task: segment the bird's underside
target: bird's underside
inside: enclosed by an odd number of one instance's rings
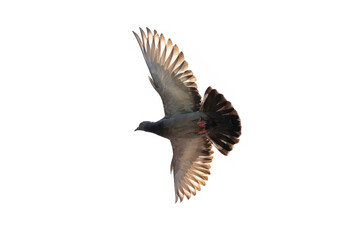
[[[138,130],[142,130],[155,133],[164,137],[168,138],[171,142],[173,150],[173,158],[171,164],[171,169],[174,173],[174,179],[176,202],[179,197],[181,202],[185,195],[188,199],[204,186],[209,174],[210,164],[212,160],[211,142],[222,153],[226,155],[231,151],[234,144],[237,143],[241,132],[240,120],[237,113],[230,103],[220,94],[216,90],[209,87],[206,91],[202,102],[195,83],[196,79],[191,71],[187,69],[188,65],[184,58],[183,52],[179,52],[178,46],[172,44],[169,38],[166,42],[163,34],[159,35],[156,31],[152,32],[147,28],[147,35],[140,27],[140,36],[134,33],[151,74],[150,81],[155,90],[160,94],[164,107],[165,117],[157,122],[153,123],[149,122],[144,122],[140,124]]]

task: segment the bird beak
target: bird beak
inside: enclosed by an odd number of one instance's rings
[[[137,127],[134,131],[140,130],[139,129],[139,127]]]

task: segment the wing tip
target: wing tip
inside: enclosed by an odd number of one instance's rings
[[[132,32],[137,40],[139,39],[139,35],[134,31],[132,31]]]

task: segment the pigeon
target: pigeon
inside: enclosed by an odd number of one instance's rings
[[[229,101],[215,89],[207,87],[202,101],[197,88],[196,79],[192,71],[188,69],[188,64],[184,59],[184,53],[179,51],[178,46],[173,44],[170,38],[166,41],[163,34],[158,34],[156,30],[152,31],[146,27],[147,34],[140,27],[140,36],[133,31],[138,42],[150,73],[149,79],[151,84],[161,97],[163,104],[165,116],[157,122],[145,121],[141,122],[135,131],[140,130],[153,133],[170,140],[173,151],[173,156],[171,164],[171,171],[174,175],[175,203],[180,199],[180,203],[186,195],[187,200],[204,186],[210,172],[210,167],[213,157],[212,144],[225,156],[233,149],[234,144],[238,143],[241,132],[241,123],[237,112]]]

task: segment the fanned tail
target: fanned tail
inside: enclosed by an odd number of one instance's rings
[[[241,134],[241,124],[240,119],[237,112],[229,101],[227,101],[223,95],[217,92],[217,90],[210,87],[208,87],[205,93],[203,101],[201,106],[200,111],[204,112],[208,117],[206,124],[207,131],[207,135],[209,139],[214,145],[222,154],[226,155],[233,149],[233,145],[239,142],[239,138]]]

